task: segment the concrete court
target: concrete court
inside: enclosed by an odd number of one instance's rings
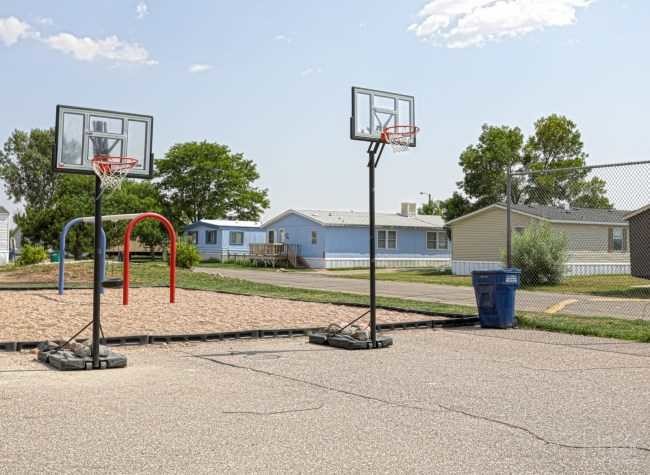
[[[302,338],[152,346],[121,349],[130,358],[127,369],[65,373],[46,369],[25,353],[0,353],[0,473],[56,472],[65,473],[462,473],[568,473],[647,473],[650,469],[650,345],[522,330],[504,331],[463,329],[397,331],[395,346],[385,350],[352,352],[310,345]]]
[[[518,290],[516,300],[518,309],[526,311],[569,314],[574,315],[613,317],[650,320],[650,300],[601,297],[581,294],[565,294],[546,292]],[[368,293],[368,280],[352,279],[319,272],[276,272],[265,270],[218,268],[195,268],[196,271],[223,275],[227,277],[243,279],[254,282],[265,283],[288,287],[314,289],[364,294]],[[380,296],[419,300],[429,302],[475,306],[474,290],[470,287],[407,282],[381,281],[377,282],[377,291]]]

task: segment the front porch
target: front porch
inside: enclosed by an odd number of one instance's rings
[[[249,259],[257,265],[261,264],[265,266],[277,267],[278,266],[283,266],[295,268],[301,266],[300,251],[300,245],[282,243],[266,243],[262,244],[249,244]]]

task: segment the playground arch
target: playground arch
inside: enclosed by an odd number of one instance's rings
[[[169,255],[170,271],[170,279],[169,283],[170,295],[170,303],[175,303],[176,267],[176,235],[173,226],[169,220],[160,214],[152,212],[146,212],[138,215],[129,222],[124,237],[124,247],[123,251],[124,255],[123,270],[123,305],[128,305],[129,299],[129,281],[130,259],[130,244],[132,231],[139,223],[146,219],[153,219],[162,223],[166,229],[168,235],[170,247]]]
[[[68,221],[64,226],[60,234],[59,247],[59,260],[58,283],[58,291],[59,295],[64,295],[65,279],[65,266],[66,238],[68,233],[73,226],[82,223],[94,223],[94,217],[79,217]],[[100,269],[100,275],[103,283],[105,276],[106,237],[103,227],[101,230],[100,238],[101,258],[98,264]],[[103,293],[103,286],[100,291]]]

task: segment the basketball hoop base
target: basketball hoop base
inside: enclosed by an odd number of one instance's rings
[[[82,355],[69,349],[61,349],[52,346],[48,343],[44,343],[39,346],[39,351],[37,356],[38,360],[56,369],[64,371],[77,370],[110,369],[123,368],[127,366],[127,358],[123,355],[114,352],[104,346],[100,347],[100,351],[98,368],[94,368],[92,355]]]
[[[386,336],[378,336],[376,339],[376,343],[374,346],[372,340],[359,340],[354,338],[349,335],[340,334],[334,335],[328,335],[324,333],[313,333],[309,335],[309,343],[335,347],[336,348],[351,350],[361,350],[385,348],[390,346],[394,343],[392,337]]]

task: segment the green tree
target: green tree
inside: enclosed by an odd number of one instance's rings
[[[42,209],[50,206],[56,188],[57,178],[53,172],[51,163],[54,140],[54,129],[32,129],[29,133],[19,130],[15,130],[5,143],[3,149],[0,153],[0,177],[4,182],[6,194],[17,203],[22,202],[27,208]]]
[[[491,126],[484,124],[477,144],[468,146],[460,155],[459,164],[464,172],[464,179],[456,184],[475,203],[474,207],[478,208],[506,200],[507,168],[518,166],[521,162],[521,154],[524,138],[521,130],[517,127],[512,128],[507,126]],[[515,203],[519,202],[520,188],[517,180],[513,184],[512,196]]]
[[[598,178],[588,179],[589,170],[576,168],[585,167],[588,156],[584,151],[580,132],[574,122],[564,116],[553,114],[536,120],[534,133],[529,137],[523,150],[522,163],[527,170],[544,172],[530,175],[524,187],[525,201],[529,203],[535,203],[558,206],[566,202],[572,206],[606,208],[610,208],[611,204],[606,196],[605,182]],[[568,168],[573,170],[560,171]]]
[[[440,200],[434,200],[430,198],[427,202],[421,205],[418,210],[418,214],[425,215],[433,215],[442,216],[443,212],[443,202]]]
[[[38,243],[51,248],[58,247],[60,233],[66,222],[75,217],[88,216],[93,214],[94,206],[93,196],[94,190],[94,181],[91,177],[75,175],[63,175],[58,178],[48,207],[40,207],[26,204],[24,211],[16,215],[15,222],[21,229],[24,239],[32,243]],[[83,253],[92,251],[93,235],[91,226],[83,225],[73,227],[68,236],[67,247],[78,259]],[[45,166],[51,167],[51,162]]]
[[[470,201],[459,192],[454,192],[450,198],[441,203],[442,211],[442,216],[445,221],[449,221],[462,216],[474,210],[475,208]]]
[[[157,162],[157,174],[160,179],[158,183],[167,208],[178,224],[187,224],[202,219],[216,219],[231,216],[245,220],[256,220],[269,205],[267,190],[258,188],[252,185],[260,176],[253,161],[244,158],[243,154],[232,153],[227,146],[204,141],[175,144],[167,153],[165,159]]]

